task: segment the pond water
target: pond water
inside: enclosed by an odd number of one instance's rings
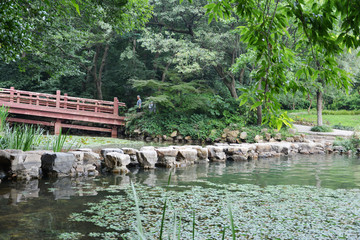
[[[146,226],[146,221],[159,222],[165,193],[167,194],[173,208],[167,212],[179,220],[179,212],[183,211],[183,219],[186,219],[187,209],[191,199],[198,223],[197,239],[205,239],[200,233],[208,234],[207,239],[221,239],[222,222],[227,221],[225,212],[225,220],[201,216],[203,209],[196,206],[198,201],[207,202],[212,205],[204,205],[210,217],[212,211],[219,211],[215,217],[222,217],[226,203],[220,203],[230,191],[229,197],[238,226],[237,238],[270,238],[277,237],[281,239],[290,238],[311,238],[324,228],[305,221],[304,225],[298,224],[310,213],[302,214],[296,221],[282,213],[282,209],[289,212],[289,208],[298,208],[302,211],[312,211],[314,201],[319,203],[321,207],[324,195],[330,207],[353,204],[347,209],[340,209],[339,213],[333,209],[326,213],[326,208],[320,213],[316,212],[314,216],[317,222],[328,223],[337,227],[319,237],[324,239],[344,237],[350,239],[360,239],[360,158],[335,155],[316,155],[306,156],[300,155],[274,159],[262,159],[255,161],[200,164],[177,169],[164,169],[160,168],[153,170],[132,169],[129,175],[110,175],[93,178],[70,178],[34,180],[27,182],[7,182],[0,184],[0,239],[71,239],[81,235],[83,240],[91,237],[108,239],[112,237],[117,240],[123,231],[130,235],[134,232],[128,232],[134,222],[134,216],[126,216],[127,209],[134,210],[133,199],[131,195],[130,181],[134,182],[140,199],[144,202],[142,208],[146,216],[144,220],[145,231],[151,232],[159,228],[158,224]],[[266,219],[269,214],[271,221],[278,221],[280,215],[284,217],[283,224],[277,224],[277,231],[273,233]],[[277,209],[278,213],[263,212],[254,205],[245,205],[253,202],[264,203],[265,209]],[[251,227],[259,224],[256,219],[243,219],[247,214],[262,216],[260,220],[263,225],[260,230]],[[181,239],[190,239],[189,232],[184,233],[191,221],[184,222]],[[217,226],[202,229],[201,220],[206,225],[211,225],[210,220],[218,222]],[[104,208],[117,204],[122,206],[104,213]],[[230,239],[232,233],[228,226],[226,239]],[[304,196],[308,196],[297,204],[294,200]],[[171,172],[171,186],[166,188],[170,174]],[[82,218],[86,209],[86,216],[91,216],[91,220]],[[240,206],[236,202],[240,197],[243,202]],[[112,216],[105,223],[101,223],[107,216]],[[296,236],[290,235],[300,227]],[[178,225],[173,221],[177,227],[181,226],[181,216]],[[293,229],[283,229],[285,224]],[[308,235],[301,235],[305,228]],[[241,208],[244,212],[236,214]],[[153,202],[156,197],[162,198]],[[226,185],[231,187],[225,191]],[[277,198],[283,194],[282,200]],[[288,205],[278,205],[284,202]],[[125,202],[130,204],[121,205]],[[216,209],[211,208],[216,205]],[[154,221],[153,216],[157,216]]]

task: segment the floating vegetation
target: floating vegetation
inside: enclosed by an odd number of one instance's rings
[[[151,187],[135,184],[139,205],[142,228],[146,239],[158,239],[162,228],[162,239],[226,239],[345,239],[358,239],[360,235],[360,190],[336,190],[306,186],[270,186],[263,188],[256,185],[240,185],[236,184],[222,185],[208,183],[206,187],[194,186],[190,189],[176,189],[172,186],[166,187]],[[73,213],[70,217],[70,221],[88,222],[104,229],[100,232],[92,232],[87,236],[108,239],[133,239],[138,234],[136,231],[138,215],[133,191],[130,186],[117,187],[112,185],[107,191],[111,194],[99,202],[87,203],[88,209],[79,213]],[[166,213],[163,218],[165,199],[166,201]]]

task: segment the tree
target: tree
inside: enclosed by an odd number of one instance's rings
[[[209,3],[206,7],[210,19],[221,17],[229,18],[232,12],[242,18],[251,19],[246,28],[242,28],[241,39],[251,48],[255,50],[257,54],[256,61],[260,67],[255,77],[258,85],[258,89],[253,88],[252,93],[257,95],[259,100],[252,107],[257,107],[263,104],[267,113],[265,121],[280,128],[283,123],[288,124],[289,119],[286,115],[279,113],[279,104],[275,96],[281,92],[295,91],[299,90],[306,91],[292,79],[287,79],[285,73],[290,70],[296,54],[295,50],[288,48],[281,40],[284,35],[289,36],[289,20],[293,21],[295,26],[302,33],[301,38],[295,46],[307,46],[310,50],[312,56],[302,61],[302,67],[296,72],[296,77],[316,80],[321,84],[317,91],[318,109],[318,115],[321,116],[322,105],[322,87],[329,84],[347,89],[349,87],[350,81],[345,71],[339,68],[334,57],[342,50],[341,45],[350,48],[357,48],[360,43],[358,38],[360,14],[356,10],[360,3],[356,1],[341,1],[329,0],[320,2],[312,0],[307,1],[295,0],[284,1],[274,0],[264,1],[226,0]],[[340,34],[336,35],[333,30],[339,24]],[[250,97],[250,93],[242,98],[244,103]],[[317,124],[322,125],[321,117]]]

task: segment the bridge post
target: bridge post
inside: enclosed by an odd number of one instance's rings
[[[111,136],[113,138],[117,138],[117,127],[115,126],[112,127]]]
[[[61,92],[62,91],[58,90],[56,92],[56,108],[60,108],[60,100]]]
[[[117,116],[118,116],[118,112],[119,108],[118,110],[119,102],[119,101],[117,97],[114,97],[114,109],[113,114]]]
[[[67,109],[67,103],[68,97],[67,99],[68,95],[66,92],[64,95],[64,108]]]
[[[15,91],[14,87],[10,87],[10,102],[14,102],[14,91]]]
[[[55,135],[59,135],[60,134],[61,124],[61,120],[60,119],[56,119],[54,131]]]

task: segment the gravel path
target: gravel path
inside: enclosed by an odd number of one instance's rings
[[[350,131],[333,129],[333,132],[314,132],[310,131],[311,127],[311,126],[300,125],[294,124],[294,128],[298,129],[297,130],[297,132],[303,133],[307,133],[312,135],[329,136],[350,137],[355,133],[352,131]]]

